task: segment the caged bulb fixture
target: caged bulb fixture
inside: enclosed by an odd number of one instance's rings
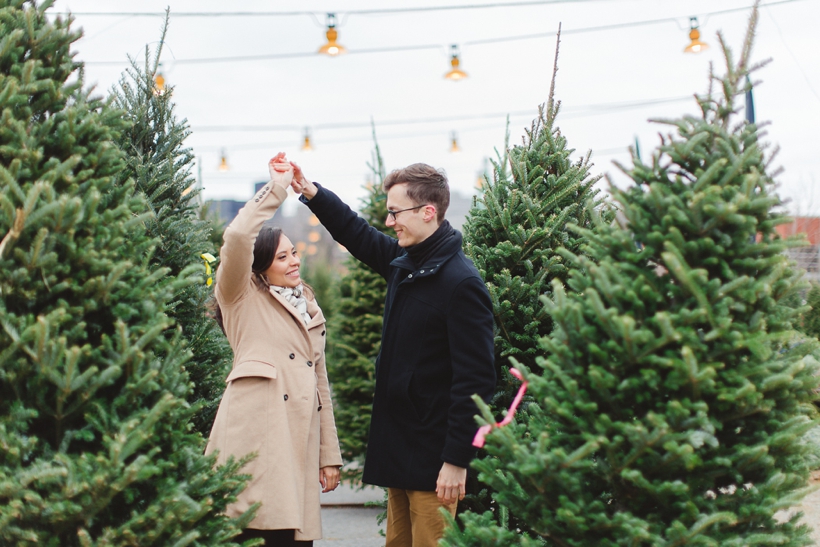
[[[161,95],[165,90],[165,79],[161,72],[157,71],[154,77],[154,89],[153,91],[155,95]]]
[[[456,132],[452,132],[451,139],[451,145],[450,152],[453,153],[457,153],[461,151],[457,141],[457,136]]]
[[[303,140],[303,144],[301,148],[302,151],[311,151],[315,148],[313,148],[309,130],[308,128],[305,128],[305,132]]]
[[[463,79],[467,77],[467,73],[459,69],[460,62],[458,46],[454,44],[451,47],[451,70],[443,76],[448,80],[457,81]]]
[[[690,31],[689,33],[690,43],[684,50],[685,53],[698,53],[710,47],[704,42],[700,41],[700,35],[697,17],[690,17]]]
[[[336,17],[335,13],[327,13],[327,29],[326,33],[327,43],[321,46],[318,53],[330,56],[336,56],[347,52],[346,48],[340,44],[337,43],[338,33],[336,29]]]

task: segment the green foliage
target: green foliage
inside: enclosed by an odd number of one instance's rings
[[[360,481],[369,431],[373,397],[375,389],[375,360],[380,349],[386,282],[382,277],[351,256],[347,262],[348,272],[341,280],[338,310],[329,328],[330,359],[328,359],[328,371],[332,386],[335,406],[335,417],[343,459],[347,462],[343,472],[346,478],[356,482]],[[364,198],[360,213],[373,227],[385,233],[392,232],[385,226],[386,216],[386,196],[382,189],[385,170],[379,147],[376,143],[373,162],[370,167],[376,179],[374,183],[368,185],[368,195]]]
[[[328,322],[332,321],[335,315],[339,304],[338,300],[339,280],[338,275],[326,261],[314,258],[303,259],[301,270],[301,274],[306,283],[311,287],[326,319]]]
[[[197,210],[198,219],[203,222],[208,224],[210,228],[208,236],[209,247],[218,251],[221,247],[223,243],[223,236],[225,228],[225,223],[221,221],[216,210],[213,210],[213,202],[205,202]],[[218,259],[217,253],[212,253],[214,257]],[[214,263],[216,266],[218,263]]]
[[[539,302],[540,295],[551,294],[550,280],[567,280],[568,271],[564,258],[556,251],[562,247],[579,254],[586,238],[565,229],[570,222],[584,227],[591,225],[592,212],[597,205],[595,184],[601,176],[590,176],[590,154],[573,163],[570,156],[574,153],[555,123],[560,106],[554,95],[558,50],[556,46],[556,61],[548,102],[539,108],[539,116],[526,133],[523,144],[509,148],[506,157],[494,162],[494,180],[486,179],[484,191],[471,211],[464,228],[465,250],[484,278],[492,299],[496,331],[495,343],[497,372],[500,382],[493,403],[496,408],[506,407],[512,400],[518,383],[506,373],[510,357],[532,367],[539,352],[538,340],[552,331],[552,321]],[[511,170],[505,169],[508,160]]]
[[[192,411],[186,401],[190,380],[183,367],[190,356],[177,335],[165,336],[172,324],[166,312],[168,301],[183,287],[196,281],[189,269],[174,277],[152,266],[151,257],[158,242],[145,232],[147,204],[130,181],[116,182],[125,163],[114,141],[127,127],[123,114],[85,90],[80,63],[73,62],[70,46],[82,33],[71,29],[71,19],[44,15],[49,3],[0,1],[0,295],[0,544],[53,546],[136,545],[226,545],[250,517],[232,521],[222,514],[228,502],[245,486],[236,463],[213,470],[214,458],[202,456],[202,437],[188,429]]]
[[[476,463],[482,478],[496,491],[495,500],[527,524],[528,535],[519,539],[496,527],[492,514],[464,517],[465,529],[450,528],[444,545],[457,546],[537,544],[569,546],[682,546],[810,545],[809,529],[797,522],[799,515],[780,521],[774,513],[799,503],[818,457],[802,436],[815,425],[818,343],[796,333],[790,326],[798,311],[785,303],[801,285],[783,251],[801,242],[779,239],[774,226],[787,220],[773,210],[779,203],[754,124],[733,123],[736,96],[743,94],[756,11],[737,68],[721,37],[729,74],[720,79],[711,75],[719,92],[697,98],[703,114],[665,122],[678,132],[664,139],[647,165],[633,154],[633,167],[624,170],[636,184],[626,190],[611,189],[625,216],[624,227],[599,221],[593,230],[573,225],[572,232],[587,238],[586,257],[567,250],[560,252],[572,269],[566,290],[556,279],[552,298],[543,298],[556,330],[542,341],[543,356],[532,373],[524,367],[533,400],[525,420],[491,432],[486,450],[493,456]],[[485,422],[494,418],[484,405]]]
[[[802,317],[800,330],[808,336],[815,338],[820,338],[820,284],[813,283],[806,298],[806,304],[812,308],[806,311]]]
[[[600,206],[594,186],[600,177],[590,176],[590,154],[573,163],[570,157],[574,152],[556,124],[560,104],[554,97],[558,50],[556,45],[555,67],[547,104],[541,107],[522,144],[509,149],[507,156],[494,163],[494,178],[486,181],[483,194],[471,211],[465,226],[465,249],[485,280],[492,299],[495,324],[495,363],[499,380],[491,405],[498,415],[511,404],[520,383],[507,372],[512,357],[530,367],[535,367],[539,339],[553,331],[553,322],[539,301],[541,295],[552,293],[551,280],[567,281],[568,271],[565,258],[557,251],[562,248],[581,254],[587,236],[567,230],[568,223],[591,227],[593,210]],[[491,492],[471,476],[468,483],[468,496],[459,507],[474,511],[499,510],[491,499]],[[513,515],[508,515],[503,522],[513,530],[525,526]],[[488,455],[481,450],[479,459]]]
[[[184,141],[189,133],[186,122],[175,119],[171,87],[159,93],[154,83],[161,46],[152,62],[146,49],[144,69],[132,61],[132,66],[122,77],[118,88],[113,90],[115,104],[127,113],[126,118],[130,123],[116,141],[125,154],[126,165],[119,177],[119,181],[134,180],[138,191],[145,196],[151,215],[146,224],[148,234],[159,241],[151,262],[153,269],[166,268],[169,276],[175,277],[193,266],[204,274],[203,252],[218,257],[219,246],[211,240],[212,224],[199,218],[197,200],[198,192],[191,171],[194,158],[190,149],[184,147]],[[187,400],[197,408],[193,421],[195,429],[207,437],[225,387],[224,380],[231,368],[232,352],[226,338],[214,320],[206,315],[206,304],[211,297],[212,290],[201,276],[197,282],[179,287],[168,307],[168,314],[182,329],[182,339],[194,356],[187,366],[194,387]],[[173,331],[166,331],[166,337],[174,337]],[[167,23],[160,44],[164,42]]]

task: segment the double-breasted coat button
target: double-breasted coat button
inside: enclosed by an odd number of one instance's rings
[[[321,411],[322,409],[322,405],[320,405],[319,404],[318,409],[317,411]]]
[[[289,358],[293,360],[294,358],[295,360],[295,354],[293,353],[292,352],[289,356]]]
[[[284,394],[284,400],[287,401],[288,399],[288,395],[286,394]]]
[[[412,278],[413,276],[412,272],[411,274],[408,275],[408,278]]]
[[[312,367],[313,365],[314,364],[310,361],[308,361],[306,362],[307,366]]]
[[[322,336],[324,336],[326,332],[326,331],[323,330],[321,333]]]

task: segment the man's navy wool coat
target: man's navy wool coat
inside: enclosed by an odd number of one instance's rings
[[[371,227],[332,192],[320,187],[318,193],[306,203],[333,237],[353,255],[387,280],[381,351],[376,362],[376,384],[363,478],[364,483],[410,490],[433,491],[443,462],[466,468],[476,453],[472,443],[477,427],[474,417],[479,411],[470,396],[477,393],[486,403],[493,394],[495,383],[492,306],[488,291],[475,267],[462,251],[462,237],[458,232],[423,264],[415,264],[396,240]]]

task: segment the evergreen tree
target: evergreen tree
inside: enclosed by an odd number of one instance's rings
[[[302,277],[305,281],[313,290],[318,303],[321,307],[323,314],[328,322],[333,321],[338,307],[339,278],[337,273],[334,269],[326,260],[313,257],[308,259],[304,259],[300,268]]]
[[[568,270],[563,257],[555,251],[564,247],[575,253],[580,252],[586,237],[566,230],[567,223],[590,227],[593,209],[600,204],[594,186],[601,176],[590,176],[590,153],[573,163],[571,156],[574,152],[555,123],[561,103],[554,98],[558,51],[556,43],[555,65],[547,104],[539,107],[539,115],[527,131],[522,144],[509,149],[506,156],[493,163],[493,181],[486,179],[484,190],[467,218],[464,230],[465,250],[485,280],[492,299],[496,330],[495,344],[497,373],[500,381],[493,402],[495,408],[505,408],[513,399],[517,385],[506,371],[512,357],[532,367],[539,352],[538,340],[552,331],[552,321],[539,302],[540,295],[551,294],[550,280],[566,281]]]
[[[190,149],[184,147],[184,140],[189,134],[187,122],[175,119],[171,88],[158,90],[154,81],[167,27],[167,20],[155,57],[151,60],[146,48],[144,69],[140,69],[134,61],[121,79],[119,87],[113,90],[114,103],[125,111],[129,124],[117,141],[126,158],[126,167],[120,174],[120,181],[134,179],[137,188],[145,197],[152,214],[146,224],[148,234],[160,240],[151,262],[154,269],[166,268],[170,277],[176,277],[193,265],[202,268],[204,264],[201,255],[207,253],[217,258],[219,247],[209,238],[213,225],[200,219],[198,211],[198,193],[191,171],[194,158]],[[212,285],[206,284],[204,276],[200,282],[181,286],[168,306],[168,314],[182,329],[182,338],[194,356],[187,366],[194,387],[187,399],[198,408],[193,421],[196,430],[208,436],[225,386],[224,380],[230,370],[233,356],[227,340],[215,321],[206,315],[206,304],[211,297]],[[165,335],[172,338],[176,334],[170,329]]]
[[[169,340],[162,334],[172,325],[166,313],[168,299],[182,286],[193,281],[189,273],[169,279],[166,270],[153,268],[149,259],[158,242],[144,233],[147,205],[130,182],[116,183],[124,162],[113,140],[125,128],[124,115],[84,89],[82,65],[72,60],[71,45],[82,33],[71,29],[71,19],[44,15],[50,3],[0,0],[0,211],[0,486],[0,545],[78,546],[111,545],[225,545],[251,517],[233,521],[222,514],[227,504],[244,486],[235,463],[213,470],[215,458],[202,456],[202,437],[188,430],[191,411],[185,400],[190,384],[183,367],[189,355],[177,338]]]
[[[465,226],[465,249],[485,280],[492,299],[496,330],[495,345],[495,362],[499,381],[491,405],[497,413],[509,406],[518,388],[518,381],[507,372],[512,357],[533,368],[539,349],[539,339],[552,331],[552,321],[539,301],[540,296],[552,292],[550,280],[567,280],[568,269],[557,249],[564,248],[580,254],[587,239],[584,235],[567,230],[568,223],[591,227],[593,210],[600,206],[594,186],[601,176],[590,176],[590,153],[573,163],[571,156],[574,152],[556,124],[560,103],[554,97],[560,34],[560,27],[552,79],[547,103],[539,108],[539,117],[534,120],[521,145],[513,147],[494,164],[493,181],[487,180],[484,191],[471,211]],[[491,492],[470,473],[468,480],[468,496],[460,505],[460,510],[496,511],[500,522],[514,530],[526,526],[491,500]],[[479,451],[478,459],[488,457],[485,451]]]
[[[800,330],[808,336],[816,338],[820,338],[820,284],[816,283],[812,283],[811,287],[806,297],[806,304],[811,308],[806,310],[801,319]]]
[[[213,202],[207,200],[198,210],[198,217],[200,221],[205,222],[210,226],[209,236],[209,248],[220,250],[223,243],[223,236],[226,225],[219,217],[218,213],[213,207]],[[218,258],[215,254],[214,256]]]
[[[329,377],[332,383],[336,423],[343,457],[347,464],[344,471],[345,478],[360,481],[369,431],[373,397],[375,389],[375,360],[380,350],[386,282],[383,278],[368,267],[351,256],[347,262],[348,273],[341,279],[338,312],[329,330],[332,359],[328,360]],[[372,162],[369,166],[376,180],[367,186],[368,192],[362,203],[360,214],[375,228],[389,235],[393,233],[385,224],[387,215],[386,198],[382,185],[386,172],[379,148],[376,142]]]
[[[497,526],[491,513],[464,515],[465,530],[450,528],[445,545],[676,546],[810,545],[807,526],[798,524],[798,515],[778,521],[774,514],[799,502],[816,459],[811,446],[800,439],[814,425],[817,342],[802,338],[790,327],[797,311],[782,302],[801,287],[783,251],[799,242],[779,239],[774,226],[787,220],[773,210],[779,203],[754,124],[735,123],[736,97],[743,94],[756,13],[755,9],[737,68],[720,36],[729,71],[724,78],[709,77],[717,89],[697,99],[703,114],[666,122],[678,131],[664,140],[647,165],[633,154],[633,168],[623,168],[636,184],[626,190],[611,189],[625,216],[625,227],[599,222],[594,230],[573,226],[573,232],[588,238],[588,258],[566,250],[561,253],[572,267],[567,291],[555,280],[553,298],[543,298],[556,329],[541,345],[547,357],[538,359],[539,368],[525,373],[533,400],[525,422],[494,430],[488,438],[489,457],[478,463],[482,478],[496,490],[495,499],[527,524],[526,536]],[[494,419],[485,407],[485,421]]]

